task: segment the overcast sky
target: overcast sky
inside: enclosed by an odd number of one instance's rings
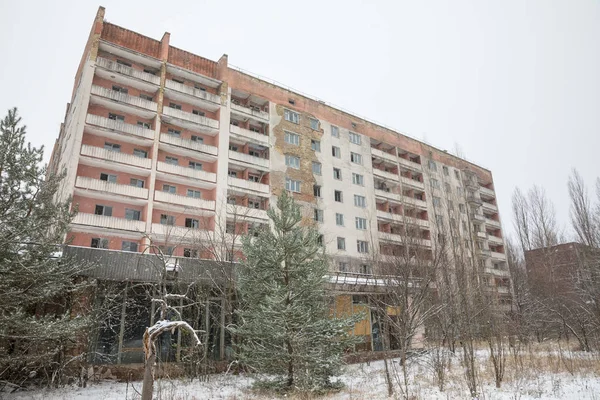
[[[600,2],[596,0],[410,1],[243,1],[123,1],[103,0],[108,21],[160,40],[165,31],[171,32],[171,44],[215,61],[226,52],[231,63],[380,122],[443,149],[453,151],[458,144],[467,158],[492,170],[505,230],[511,231],[510,197],[516,185],[525,189],[536,183],[543,186],[557,207],[560,222],[567,225],[569,204],[566,185],[571,168],[577,168],[591,187],[600,170]],[[88,1],[3,1],[0,5],[0,81],[1,85],[0,112],[17,105],[28,128],[29,140],[35,145],[46,145],[48,158],[71,93],[74,76],[99,3]]]

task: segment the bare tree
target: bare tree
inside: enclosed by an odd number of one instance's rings
[[[576,233],[580,243],[593,247],[598,247],[600,243],[600,230],[595,219],[586,186],[581,176],[576,169],[573,169],[568,182],[568,187],[571,203],[570,214],[572,227]]]

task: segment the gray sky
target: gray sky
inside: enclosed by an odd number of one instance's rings
[[[515,185],[525,189],[536,183],[543,186],[557,207],[560,223],[568,223],[568,198],[566,184],[571,168],[578,168],[590,186],[600,173],[600,4],[596,0],[412,1],[304,1],[293,3],[285,1],[123,1],[103,0],[108,21],[160,40],[164,31],[170,31],[172,45],[214,60],[227,53],[231,63],[390,126],[419,139],[425,139],[437,147],[453,151],[458,143],[467,158],[492,170],[505,231],[511,231],[510,198]],[[3,1],[0,5],[0,82],[4,93],[0,98],[0,112],[3,116],[7,108],[17,105],[28,127],[29,138],[34,145],[45,144],[48,157],[70,97],[74,75],[99,3],[88,1]]]

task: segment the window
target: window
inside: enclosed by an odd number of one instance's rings
[[[360,186],[364,186],[364,176],[360,174],[354,173],[352,173],[352,178],[353,184],[359,185]]]
[[[285,131],[284,140],[286,143],[298,146],[299,145],[300,137],[299,135],[294,133]]]
[[[285,158],[285,165],[295,169],[299,169],[300,167],[300,158],[296,156],[288,155],[286,153]]]
[[[113,85],[112,88],[112,90],[120,93],[126,94],[128,93],[128,89],[127,88],[116,85]]]
[[[141,216],[141,212],[138,210],[129,209],[125,209],[125,219],[130,220],[139,221]]]
[[[367,228],[367,222],[366,218],[356,217],[355,220],[356,229],[362,230],[366,230]]]
[[[100,180],[109,182],[114,183],[116,183],[117,179],[117,175],[109,174],[105,173],[101,173],[100,176]]]
[[[147,151],[139,149],[134,149],[133,151],[133,155],[142,158],[147,158]]]
[[[334,137],[338,138],[339,136],[339,128],[337,126],[333,126],[332,124],[331,129],[331,136]]]
[[[362,164],[362,155],[355,153],[351,152],[350,157],[351,162],[358,164]]]
[[[332,156],[337,158],[341,158],[341,152],[340,148],[336,146],[332,146]]]
[[[310,118],[310,125],[311,129],[316,130],[320,129],[319,128],[319,121],[318,119]]]
[[[337,168],[333,168],[333,173],[334,179],[338,180],[342,180],[342,174],[341,169]]]
[[[445,185],[445,189],[448,194],[451,194],[452,192],[452,190],[450,184],[446,182]]]
[[[459,209],[461,213],[465,213],[466,212],[465,205],[463,203],[459,203]]]
[[[432,179],[434,178],[430,179],[430,184],[433,189],[438,189],[439,187],[439,181],[436,179]]]
[[[318,222],[323,222],[323,210],[315,209],[314,210],[314,220]]]
[[[284,116],[285,120],[291,122],[295,124],[298,124],[299,122],[299,114],[293,111],[289,110],[286,109],[284,112]]]
[[[315,151],[316,152],[320,152],[321,150],[321,142],[317,140],[311,140],[311,149]]]
[[[452,201],[450,200],[448,200],[447,203],[448,204],[448,208],[450,211],[454,211],[454,205]]]
[[[143,188],[145,183],[144,180],[139,179],[135,178],[130,178],[130,186],[134,186],[139,188]]]
[[[94,248],[107,249],[108,249],[109,245],[109,240],[105,238],[92,238],[91,241],[90,247]]]
[[[321,197],[321,186],[317,185],[313,185],[313,192],[315,197]]]
[[[170,128],[168,130],[168,134],[175,137],[179,138],[181,136],[181,132],[182,131]]]
[[[429,160],[428,163],[428,168],[432,171],[437,171],[437,167],[436,163],[432,160]]]
[[[104,147],[104,149],[111,151],[118,152],[120,152],[121,148],[121,145],[108,142],[105,142]]]
[[[173,102],[169,103],[169,108],[178,109],[176,110],[181,110],[182,108],[182,106],[180,104],[172,103]]]
[[[230,143],[228,149],[232,151],[238,152],[238,146]]]
[[[176,193],[176,186],[165,184],[163,184],[162,192],[168,192],[174,194]]]
[[[196,135],[191,135],[191,141],[193,142],[202,143],[200,144],[204,143],[204,138]]]
[[[322,173],[322,167],[321,163],[312,161],[312,170],[313,174],[317,175],[321,175]]]
[[[321,234],[319,234],[317,238],[317,243],[319,246],[323,246],[324,238],[325,237]]]
[[[248,181],[257,182],[255,183],[260,183],[261,177],[257,175],[249,174],[248,177]]]
[[[359,240],[357,240],[357,249],[358,253],[368,253],[369,251],[369,249],[368,242]]]
[[[128,62],[118,59],[116,60],[117,64],[123,65],[127,67],[132,67],[132,64]]]
[[[109,119],[112,120],[123,122],[124,122],[125,118],[123,115],[113,114],[115,113],[109,113],[108,116]]]
[[[162,214],[161,213],[160,220],[160,224],[165,225],[174,225],[175,223],[175,217],[170,215]]]
[[[137,252],[138,250],[138,242],[124,241],[123,240],[121,249],[122,251]]]
[[[184,248],[183,255],[184,257],[191,258],[198,258],[198,251],[194,249]]]
[[[248,207],[250,208],[259,209],[263,209],[263,207],[261,207],[261,204],[260,200],[253,200],[249,199],[248,202]]]
[[[454,170],[455,177],[456,179],[460,179],[460,174],[458,170]]]
[[[348,272],[348,262],[345,262],[341,261],[339,262],[338,263],[338,271],[341,272]]]
[[[204,112],[200,110],[194,109],[193,111],[192,109],[192,114],[200,116],[205,116],[205,112]]]
[[[365,264],[361,264],[359,267],[359,273],[367,275],[372,273],[371,272],[369,265]]]
[[[151,129],[151,124],[141,121],[137,121],[137,125],[142,127],[146,129]]]
[[[434,196],[432,199],[434,207],[435,206],[436,207],[440,207],[441,205],[441,199],[438,197]]]
[[[345,250],[346,248],[345,242],[345,238],[341,237],[337,237],[337,249],[340,250]]]
[[[112,207],[109,206],[97,205],[96,204],[94,213],[95,215],[112,216]]]
[[[358,195],[354,195],[354,205],[358,207],[365,208],[366,206],[366,200],[365,196]]]
[[[165,162],[168,164],[174,165],[178,165],[178,158],[170,156],[166,156],[165,158]]]
[[[349,141],[354,144],[360,145],[361,143],[361,137],[360,135],[353,132],[349,132]]]
[[[344,215],[339,213],[337,213],[335,214],[336,218],[336,225],[339,226],[344,226]]]
[[[438,226],[443,225],[443,222],[444,220],[442,215],[436,215],[435,218],[436,218],[436,222]]]
[[[301,182],[298,180],[293,180],[289,178],[286,178],[286,182],[285,185],[286,190],[299,193],[300,192],[300,188]]]
[[[443,166],[442,169],[443,169],[443,173],[445,176],[449,176],[449,170],[447,166]]]
[[[294,105],[295,105],[295,100],[293,99],[288,99],[289,104]]]
[[[195,228],[195,229],[199,228],[199,221],[198,219],[186,218],[185,221],[185,227],[190,228]]]
[[[189,168],[196,170],[202,170],[203,168],[203,164],[199,162],[191,161],[189,161]]]
[[[187,189],[187,197],[195,198],[200,199],[201,197],[201,193],[199,190]]]
[[[149,101],[153,101],[153,97],[149,95],[143,94],[143,93],[139,95],[139,97],[145,100]]]
[[[334,200],[337,202],[343,202],[343,196],[342,191],[336,190],[334,192]]]

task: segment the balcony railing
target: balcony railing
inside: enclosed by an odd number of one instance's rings
[[[412,179],[407,177],[401,176],[401,180],[403,184],[411,187],[416,188],[423,190],[424,190],[424,183],[420,181]]]
[[[402,200],[404,204],[411,205],[422,208],[422,209],[426,209],[428,208],[427,203],[426,201],[406,196],[402,196]]]
[[[425,239],[397,234],[390,233],[386,232],[378,231],[378,236],[380,240],[388,241],[410,245],[418,245],[422,246],[431,247],[431,240]]]
[[[394,173],[382,170],[374,167],[373,170],[373,175],[377,177],[379,177],[386,180],[394,181],[398,182],[399,175],[396,173]]]
[[[480,186],[479,189],[481,193],[482,194],[489,197],[495,197],[495,192],[492,190],[482,186]]]
[[[487,267],[483,269],[486,274],[491,274],[497,276],[509,276],[509,271],[507,270]]]
[[[398,157],[398,161],[400,164],[401,165],[408,168],[416,170],[422,170],[422,165],[418,163],[412,162],[414,161],[407,160],[401,157]]]
[[[151,159],[147,158],[143,158],[129,154],[107,150],[101,147],[97,147],[88,145],[81,145],[81,155],[88,156],[94,158],[130,165],[147,169],[151,167]]]
[[[214,129],[219,129],[219,121],[203,116],[184,111],[169,107],[163,107],[163,114],[169,116],[180,119],[197,124]]]
[[[182,226],[169,225],[157,223],[152,223],[152,233],[159,236],[165,237],[169,237],[174,239],[181,240],[190,241],[194,239],[208,239],[212,236],[212,232],[203,229],[180,227]]]
[[[506,255],[504,253],[494,252],[492,250],[491,255],[493,259],[495,259],[505,261],[506,259]]]
[[[401,215],[383,211],[381,210],[377,210],[377,217],[380,219],[384,219],[407,224],[417,225],[421,227],[428,228],[429,226],[429,221],[414,217]]]
[[[375,189],[374,191],[376,196],[381,197],[395,201],[399,203],[403,202],[403,196],[400,194],[389,191],[389,192],[385,190],[379,189]]]
[[[251,164],[265,168],[269,168],[270,162],[268,159],[266,159],[235,151],[229,150],[229,158],[233,160],[241,161],[242,162]]]
[[[216,174],[211,172],[207,172],[202,170],[197,170],[192,168],[175,165],[167,163],[162,161],[158,161],[157,166],[157,170],[163,172],[195,179],[211,182],[213,183],[216,182]]]
[[[228,185],[252,191],[269,194],[270,192],[269,185],[233,177],[228,177]]]
[[[96,61],[97,66],[99,66],[118,73],[142,80],[158,85],[160,84],[160,77],[120,64],[115,61],[110,60],[100,57],[98,57]]]
[[[113,100],[117,102],[126,104],[138,107],[149,110],[155,112],[157,111],[157,103],[139,97],[135,97],[124,93],[105,88],[101,86],[93,85],[91,91],[92,95],[96,95]]]
[[[375,148],[371,148],[371,152],[372,156],[377,157],[377,158],[387,160],[392,162],[395,163],[397,162],[396,157],[396,156],[391,154]]]
[[[232,101],[231,105],[231,109],[245,114],[253,117],[261,119],[268,122],[269,120],[269,115],[267,112],[260,110],[233,103]]]
[[[487,235],[486,232],[478,231],[477,233],[477,237],[483,239],[487,239]]]
[[[487,210],[493,212],[497,212],[498,210],[497,206],[491,203],[484,201],[482,201],[482,207]]]
[[[78,213],[72,221],[72,224],[82,225],[129,231],[140,232],[144,232],[146,225],[144,221],[126,220],[128,219],[85,213]]]
[[[160,138],[161,142],[188,149],[212,155],[217,156],[218,152],[217,147],[212,146],[201,143],[187,139],[182,139],[166,133],[161,133]]]
[[[489,218],[485,218],[485,222],[487,226],[488,225],[496,228],[500,228],[501,226],[500,222],[498,221],[493,220]]]
[[[471,215],[471,219],[475,221],[483,222],[485,221],[485,217],[483,214],[474,212],[471,212],[470,215]]]
[[[129,134],[140,137],[148,139],[154,139],[154,130],[145,128],[141,126],[137,125],[128,124],[121,121],[113,120],[108,118],[93,114],[87,114],[86,121],[87,125],[92,125],[118,132],[123,133]]]
[[[253,218],[265,220],[268,220],[269,218],[266,210],[264,210],[242,206],[235,205],[231,205],[227,204],[227,213],[231,215],[236,215],[237,219],[243,220],[246,218]]]
[[[77,176],[75,186],[79,188],[120,195],[143,199],[148,199],[148,189],[135,186],[114,183],[97,179],[87,177]]]
[[[256,132],[251,131],[234,125],[230,125],[230,133],[238,135],[267,146],[268,146],[269,142],[269,136]]]
[[[154,196],[155,201],[167,203],[174,204],[186,207],[190,207],[204,209],[214,211],[215,209],[215,201],[211,200],[207,200],[174,194],[167,192],[156,190]]]
[[[499,237],[489,234],[487,234],[487,238],[491,244],[494,244],[503,245],[504,243],[503,239]]]
[[[189,86],[167,79],[165,83],[165,87],[173,90],[193,96],[197,98],[209,101],[220,105],[220,96]]]

